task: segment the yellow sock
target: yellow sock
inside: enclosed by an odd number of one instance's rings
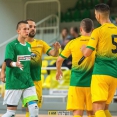
[[[95,113],[95,117],[106,117],[104,110],[100,110]]]
[[[108,111],[110,110],[105,110],[105,113],[106,117],[112,117],[110,112]]]
[[[79,115],[75,115],[72,117],[82,117]]]
[[[26,112],[26,117],[29,117],[29,112]]]

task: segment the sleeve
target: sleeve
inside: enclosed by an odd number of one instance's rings
[[[44,53],[48,54],[51,49],[52,49],[46,42],[42,41],[43,43],[43,53]]]
[[[6,47],[5,54],[5,60],[8,59],[9,59],[13,60],[14,58],[14,50],[12,45],[10,44],[9,43]]]
[[[70,41],[65,47],[63,51],[61,52],[60,56],[65,59],[67,59],[71,54],[71,48],[70,50],[71,42],[73,41]]]
[[[88,43],[87,48],[89,48],[93,50],[95,50],[98,42],[99,36],[99,32],[96,28],[92,33],[90,39]]]

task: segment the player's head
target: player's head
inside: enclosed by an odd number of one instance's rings
[[[36,25],[35,21],[31,19],[27,19],[26,21],[28,22],[29,26],[29,37],[33,38],[36,34]]]
[[[103,19],[104,20],[108,20],[109,19],[110,9],[108,5],[103,3],[96,5],[95,8],[95,16],[98,22],[101,23]]]
[[[24,21],[19,21],[17,24],[17,25],[16,29],[18,34],[19,35],[24,38],[27,38],[29,34],[29,27],[28,22]]]
[[[82,20],[80,24],[80,31],[82,35],[86,35],[91,33],[94,28],[94,25],[92,20],[88,18],[86,18]]]

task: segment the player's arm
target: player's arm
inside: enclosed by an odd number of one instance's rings
[[[56,76],[56,80],[58,80],[62,77],[60,76],[64,76],[63,75],[61,68],[62,64],[63,64],[64,58],[63,58],[60,56],[59,56],[56,62],[56,69],[57,67]]]
[[[61,47],[60,43],[59,42],[55,42],[53,45],[53,49],[50,50],[48,54],[51,56],[57,57],[59,54],[59,50]]]
[[[10,44],[9,44],[6,46],[5,57],[6,66],[11,68],[12,67],[19,67],[22,71],[23,65],[18,61],[15,62],[14,60],[13,62],[15,54],[14,49],[14,45]]]
[[[59,80],[61,76],[63,76],[61,68],[62,65],[64,60],[68,58],[71,54],[70,48],[71,42],[69,42],[65,47],[63,51],[61,53],[56,62],[57,71],[56,74],[56,79]]]
[[[22,68],[23,66],[19,61],[15,62],[10,59],[5,59],[6,65],[8,67],[17,67]]]
[[[83,57],[79,60],[81,61],[78,61],[79,66],[87,56],[88,58],[96,48],[98,41],[99,33],[99,29],[95,29],[92,33],[89,41],[87,46],[85,45],[84,44],[81,48],[81,50],[83,54]]]
[[[1,75],[0,80],[3,82],[5,82],[5,77],[6,77],[5,73],[6,67],[6,63],[5,61],[2,65],[1,71]]]
[[[81,48],[81,50],[85,58],[90,56],[92,54],[93,50],[94,49],[87,48],[86,45],[83,45]]]

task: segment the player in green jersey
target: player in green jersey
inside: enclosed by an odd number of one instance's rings
[[[38,107],[36,101],[37,100],[38,100],[35,88],[30,74],[30,62],[31,56],[30,58],[31,53],[30,44],[29,44],[24,40],[28,37],[29,33],[29,27],[28,22],[24,21],[20,21],[19,23],[18,21],[17,28],[18,38],[11,42],[6,46],[5,56],[6,68],[6,86],[4,99],[3,104],[6,104],[7,106],[7,112],[1,117],[14,117],[20,99],[22,99],[23,105],[28,107],[30,115],[30,117],[37,117],[38,115]]]

